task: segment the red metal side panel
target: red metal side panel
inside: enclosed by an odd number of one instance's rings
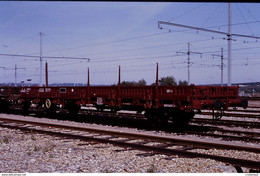
[[[232,103],[235,102],[240,102],[240,100],[238,98],[238,91],[239,87],[237,86],[231,86],[233,87],[225,86],[194,86],[193,91],[193,99],[192,101],[193,109],[213,108],[214,108],[214,104],[216,100],[219,100],[224,104],[225,108],[228,108],[230,104],[235,105],[240,105],[240,103]]]
[[[81,90],[84,88],[82,87],[62,87],[62,89],[61,87],[59,91],[58,89],[59,93],[60,94],[58,94],[61,99],[66,100],[74,100],[72,101],[80,100],[82,97],[82,91],[83,93],[85,92]]]
[[[124,99],[144,99],[145,97],[145,95],[147,91],[152,92],[152,91],[151,87],[145,86],[121,86],[121,98]]]
[[[162,100],[186,100],[188,97],[192,96],[192,86],[159,86],[159,98]]]
[[[38,98],[38,89],[40,88],[36,87],[22,87],[20,90],[20,97],[23,99],[29,99]]]
[[[55,87],[39,87],[38,89],[37,87],[38,93],[38,98],[41,99],[55,99],[59,97],[58,94],[60,93],[58,92],[59,88]]]
[[[20,96],[22,100],[31,100],[35,102],[42,101],[49,99],[58,103],[64,104],[66,102],[75,102],[78,104],[88,104],[86,103],[101,105],[107,105],[112,107],[119,106],[117,107],[126,106],[136,106],[145,108],[176,107],[182,109],[200,109],[213,107],[215,100],[221,100],[227,108],[230,105],[235,105],[239,103],[238,94],[238,87],[236,86],[231,87],[223,86],[196,86],[192,85],[190,86],[101,86],[79,87],[22,87],[20,90]]]
[[[238,98],[238,87],[236,86],[231,87],[225,86],[194,86],[193,93],[195,99],[214,99],[218,98],[219,99],[234,98]]]
[[[117,91],[117,87],[115,86],[90,86],[90,91],[89,89],[91,102],[92,104],[105,105],[109,105],[114,106],[116,103]]]
[[[123,105],[129,105],[150,107],[150,103],[152,100],[153,95],[154,97],[154,87],[152,86],[121,86],[120,89],[120,94],[122,101]]]

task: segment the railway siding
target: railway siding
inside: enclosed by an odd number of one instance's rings
[[[144,173],[148,172],[167,173],[193,172],[216,173],[223,172],[226,164],[208,159],[194,158],[196,159],[174,157],[169,159],[166,155],[162,155],[142,156],[143,152],[136,150],[128,150],[108,144],[93,144],[70,139],[63,139],[51,136],[39,134],[23,133],[18,130],[15,130],[0,128],[1,132],[1,149],[0,162],[1,166],[0,171],[2,173],[22,173],[26,172],[33,173],[49,173],[58,172],[63,173],[67,172],[84,173],[107,173],[111,172],[116,173]],[[8,138],[8,142],[3,142],[3,137]],[[34,139],[31,138],[33,134]]]
[[[245,146],[240,145],[240,148],[237,148],[237,144],[233,145],[229,143],[225,142],[218,143],[210,142],[212,143],[207,142],[207,144],[209,148],[213,148],[214,146],[218,148],[222,146],[223,149],[231,148],[235,149],[235,145],[237,150],[242,150],[253,151],[257,153],[259,153],[260,151],[259,150],[260,148],[254,147],[250,149],[249,145]],[[193,140],[175,137],[164,137],[162,140],[166,142],[169,141],[174,141],[180,143],[189,143],[187,144],[191,146],[191,148],[188,147],[188,151],[189,150],[191,150],[195,147],[201,146],[205,147],[202,142],[197,142],[198,144],[197,143],[196,145],[196,140]],[[153,144],[151,144],[151,141],[140,141],[140,142],[145,144],[145,146],[147,142],[147,146],[151,145],[150,148],[151,148],[155,151],[161,151],[161,149],[157,149],[153,147]],[[84,127],[79,127],[83,124],[79,125],[78,123],[69,122],[66,122],[68,127],[72,124],[77,127],[82,129]],[[100,139],[104,141],[105,140],[111,138],[111,136],[107,135],[106,136],[102,135],[99,135]],[[120,131],[123,135],[123,133],[127,133],[127,135],[131,134],[135,134],[128,131],[122,130],[120,128]],[[156,138],[156,136],[151,134],[148,134],[146,138],[151,139]],[[221,159],[221,160],[226,162],[228,158],[221,158],[217,156],[213,157],[219,160]],[[183,154],[185,153],[181,151],[183,150],[174,150],[177,151],[177,154]],[[245,162],[238,156],[236,160],[240,160],[239,162],[242,162],[247,163],[247,161]],[[258,162],[259,162],[259,158],[255,157],[254,157],[250,160],[254,160]],[[38,123],[38,124],[42,123],[43,119],[37,119]],[[31,136],[31,140],[35,140],[37,138]],[[54,145],[50,145],[49,149],[50,148],[54,148]],[[139,144],[136,143],[135,142],[133,146],[137,146]],[[103,132],[108,131],[108,129],[103,129]],[[63,130],[65,133],[70,131],[68,130]],[[188,152],[188,155],[193,155],[192,153]],[[197,154],[193,156],[202,156],[204,155],[199,155]],[[122,149],[117,149],[117,151],[124,150]],[[238,162],[234,160],[234,164]],[[25,126],[30,127],[30,124]],[[140,132],[139,135],[140,137],[142,132]],[[245,158],[248,159],[248,156],[252,157],[249,155]],[[28,117],[28,119],[33,119],[30,117]],[[36,146],[34,150],[38,149]],[[16,119],[13,116],[12,119]],[[21,125],[22,128],[25,125]],[[160,143],[156,144],[160,146]],[[253,157],[256,154],[252,154]],[[258,166],[254,166],[255,169]],[[58,126],[57,124],[53,126]],[[79,133],[83,133],[81,132],[76,132]],[[142,138],[145,138],[143,135]],[[141,147],[141,148],[144,148],[144,146]],[[59,124],[62,122],[58,122]],[[185,150],[187,150],[185,146]],[[138,148],[140,148],[140,147],[139,145]],[[167,158],[166,156],[163,157]],[[93,131],[95,131],[94,128]],[[85,123],[84,126],[86,125]]]

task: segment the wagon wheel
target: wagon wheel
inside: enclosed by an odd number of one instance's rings
[[[50,108],[52,104],[50,99],[47,99],[45,102],[45,106],[48,110]]]
[[[45,105],[46,111],[47,116],[52,115],[54,115],[55,114],[57,109],[55,104],[50,101],[52,100],[48,99],[45,101]]]

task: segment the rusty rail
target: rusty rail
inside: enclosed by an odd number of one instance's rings
[[[32,130],[38,133],[43,133],[51,135],[55,135],[65,137],[80,139],[80,140],[93,141],[107,143],[124,147],[128,147],[141,150],[149,151],[160,154],[173,155],[178,155],[188,157],[193,157],[210,158],[219,161],[235,165],[236,166],[245,167],[253,169],[260,169],[259,162],[255,161],[227,157],[205,154],[188,151],[184,150],[176,149],[171,149],[163,147],[153,146],[148,146],[138,143],[130,143],[131,140],[136,139],[140,139],[151,142],[160,142],[166,146],[177,145],[186,145],[195,147],[208,148],[215,148],[236,150],[247,151],[251,152],[260,153],[260,147],[254,147],[247,145],[242,145],[234,144],[226,142],[213,142],[192,140],[190,139],[178,137],[170,137],[153,135],[149,135],[136,132],[127,132],[111,130],[106,130],[102,129],[81,127],[74,125],[69,125],[53,123],[47,123],[36,121],[32,121],[17,119],[4,118],[0,118],[2,122],[0,125],[5,127],[18,129],[28,131]],[[86,136],[72,133],[76,131],[81,131],[97,133],[101,135],[112,135],[108,138],[98,138],[94,136]],[[46,128],[38,129],[28,127],[28,123],[33,126],[36,125],[42,127],[49,127],[56,128],[54,132],[50,128]],[[59,129],[68,129],[72,132],[59,132],[63,130],[57,132],[57,128]],[[125,140],[112,140],[119,137],[129,138]],[[8,123],[17,123],[17,125],[8,125]]]

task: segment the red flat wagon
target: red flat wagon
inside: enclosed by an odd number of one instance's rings
[[[90,86],[88,81],[88,86],[76,87],[22,87],[20,91],[20,98],[22,102],[28,102],[24,104],[29,104],[32,102],[41,106],[44,105],[48,112],[55,112],[57,107],[63,107],[68,109],[71,114],[76,114],[82,105],[93,106],[100,110],[107,109],[111,109],[111,111],[126,110],[133,110],[139,112],[139,113],[144,111],[146,118],[153,122],[166,122],[170,120],[176,123],[186,124],[193,118],[195,109],[199,111],[204,109],[217,110],[222,111],[231,106],[241,106],[245,108],[247,107],[247,100],[241,100],[238,96],[238,86],[197,86],[193,85],[185,86],[158,86],[158,66],[157,64],[157,69],[156,84],[153,86],[120,86],[120,69],[119,72],[119,81],[117,86]]]

